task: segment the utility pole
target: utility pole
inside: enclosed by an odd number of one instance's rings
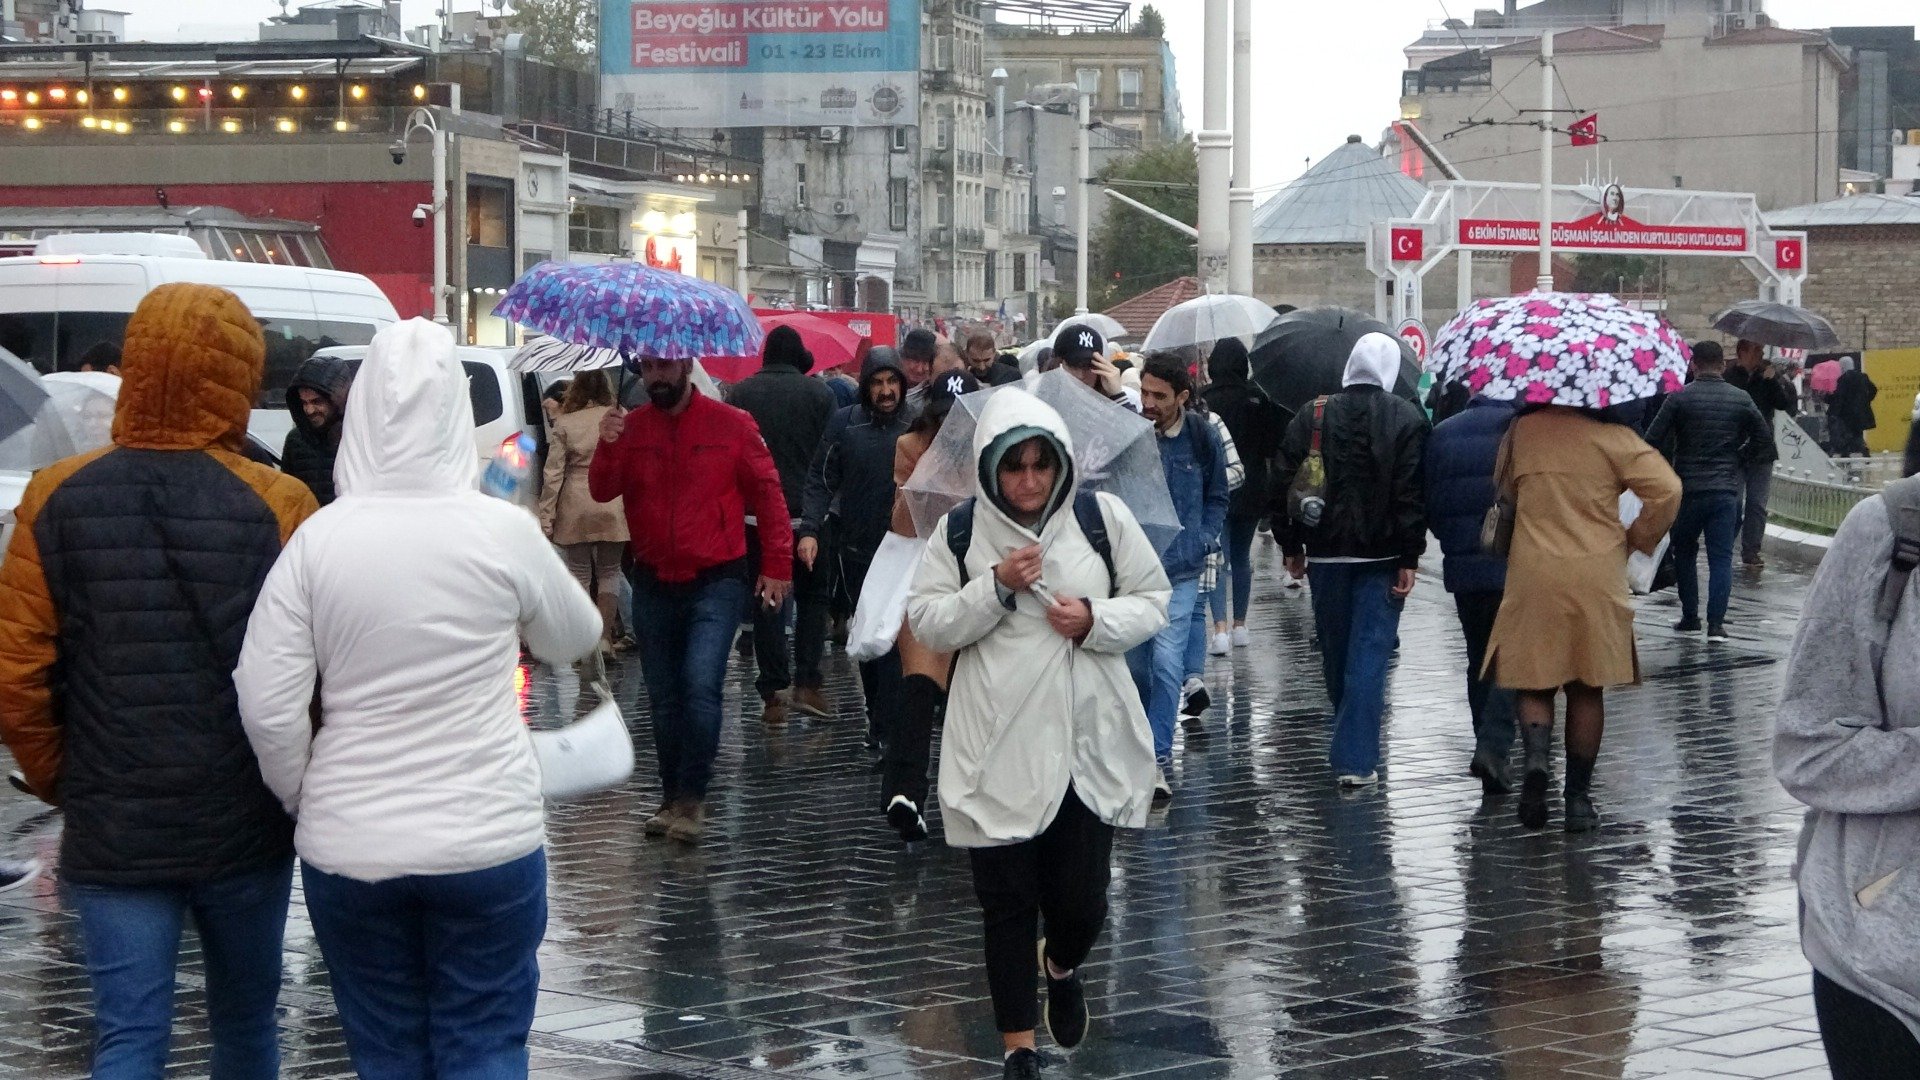
[[[1252,221],[1254,213],[1254,195],[1251,182],[1252,93],[1251,88],[1253,0],[1234,0],[1233,57],[1233,114],[1232,185],[1229,197],[1229,231],[1228,290],[1234,294],[1251,296],[1253,292],[1253,254]]]
[[[1230,246],[1229,193],[1232,183],[1232,156],[1233,134],[1228,128],[1231,121],[1232,45],[1230,0],[1205,0],[1204,93],[1203,128],[1197,135],[1198,171],[1198,273],[1204,292],[1213,293],[1225,290]]]
[[[1080,88],[1078,117],[1079,125],[1079,138],[1077,151],[1078,203],[1076,207],[1078,244],[1076,279],[1076,314],[1084,315],[1089,313],[1090,205],[1092,194],[1090,139],[1092,127],[1091,106],[1091,93],[1084,88]]]
[[[1553,34],[1551,30],[1544,30],[1541,37],[1542,97],[1540,122],[1541,136],[1541,169],[1539,261],[1536,289],[1543,292],[1553,291],[1555,285],[1552,262],[1552,235],[1554,204],[1554,182],[1553,159],[1555,134],[1554,123],[1554,90]]]

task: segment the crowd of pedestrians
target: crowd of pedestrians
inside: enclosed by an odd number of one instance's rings
[[[153,291],[129,322],[113,447],[41,470],[27,489],[0,578],[0,727],[29,791],[65,809],[60,875],[81,928],[98,1032],[94,1076],[155,1078],[165,1067],[178,940],[190,918],[204,944],[214,1080],[270,1076],[278,1069],[274,1009],[295,856],[355,1067],[364,1078],[525,1076],[547,902],[541,772],[513,695],[521,654],[564,668],[614,648],[623,618],[637,639],[662,802],[643,831],[689,845],[703,840],[735,635],[748,623],[764,724],[841,714],[823,688],[833,596],[904,595],[893,648],[860,664],[861,713],[880,775],[877,808],[904,842],[927,840],[934,728],[943,724],[937,790],[945,843],[966,850],[981,914],[985,968],[1009,1078],[1040,1075],[1036,1029],[1072,1049],[1091,1022],[1081,971],[1105,925],[1115,829],[1141,827],[1175,795],[1176,749],[1208,738],[1205,658],[1245,647],[1256,533],[1269,520],[1290,580],[1308,582],[1330,715],[1329,780],[1348,790],[1379,783],[1390,663],[1431,530],[1462,630],[1474,749],[1466,768],[1530,830],[1547,824],[1557,706],[1565,698],[1562,811],[1568,832],[1599,827],[1592,780],[1605,729],[1605,689],[1639,681],[1627,563],[1670,539],[1684,631],[1724,642],[1734,549],[1764,517],[1774,414],[1797,404],[1756,346],[1694,348],[1692,382],[1648,412],[1520,405],[1442,388],[1456,407],[1437,424],[1399,392],[1401,343],[1372,333],[1351,346],[1339,390],[1284,411],[1250,380],[1246,345],[1222,340],[1206,360],[1163,352],[1122,368],[1092,327],[1069,323],[1042,359],[1149,427],[1178,531],[1158,551],[1127,501],[1096,492],[1070,427],[983,332],[949,342],[920,329],[867,354],[850,399],[822,378],[797,332],[771,331],[760,370],[720,400],[695,388],[691,361],[635,361],[644,404],[623,408],[606,373],[582,372],[548,402],[545,478],[534,515],[478,492],[466,382],[449,331],[417,319],[380,332],[362,363],[313,360],[293,380],[285,473],[248,462],[239,449],[265,360],[259,325],[222,289],[175,284]],[[1800,628],[1778,742],[1782,781],[1811,807],[1800,880],[1823,1029],[1845,1033],[1857,1077],[1914,1071],[1913,889],[1903,872],[1920,846],[1911,774],[1920,606],[1900,603],[1920,548],[1920,487],[1866,502],[1836,537]],[[973,418],[970,495],[923,531],[906,486],[968,393],[998,387]],[[878,578],[882,547],[921,545],[902,581]],[[1859,425],[1837,394],[1835,423]],[[1696,561],[1709,564],[1703,613]]]

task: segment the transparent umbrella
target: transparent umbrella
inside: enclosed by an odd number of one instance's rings
[[[961,397],[903,489],[919,536],[928,536],[939,519],[962,500],[976,495],[974,437],[978,418],[990,396],[997,393],[1032,393],[1059,412],[1073,441],[1075,462],[1082,488],[1114,494],[1131,509],[1157,552],[1164,550],[1182,531],[1170,497],[1152,424],[1087,387],[1065,371],[1055,370],[1030,383],[988,388]]]
[[[40,376],[32,367],[7,350],[0,348],[0,471],[30,472],[75,453],[74,442],[59,417],[58,410]]]
[[[1240,338],[1251,346],[1255,337],[1272,325],[1279,315],[1272,307],[1253,297],[1227,294],[1208,294],[1176,305],[1165,312],[1150,331],[1141,348],[1146,352],[1206,345],[1230,337]]]
[[[109,445],[112,440],[112,425],[121,378],[106,372],[60,372],[43,377],[43,385],[50,398],[49,407],[69,436],[75,453],[86,453]]]

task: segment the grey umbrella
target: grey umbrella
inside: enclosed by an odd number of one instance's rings
[[[71,437],[58,415],[58,411],[36,370],[9,351],[0,347],[0,470],[31,472],[75,452]]]
[[[1831,323],[1824,317],[1802,308],[1758,299],[1736,303],[1715,317],[1712,327],[1741,339],[1778,347],[1811,350],[1837,348],[1842,343]]]

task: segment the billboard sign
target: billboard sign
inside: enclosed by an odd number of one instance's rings
[[[659,126],[681,128],[784,126],[885,126],[918,124],[920,0],[601,0],[602,105]]]

